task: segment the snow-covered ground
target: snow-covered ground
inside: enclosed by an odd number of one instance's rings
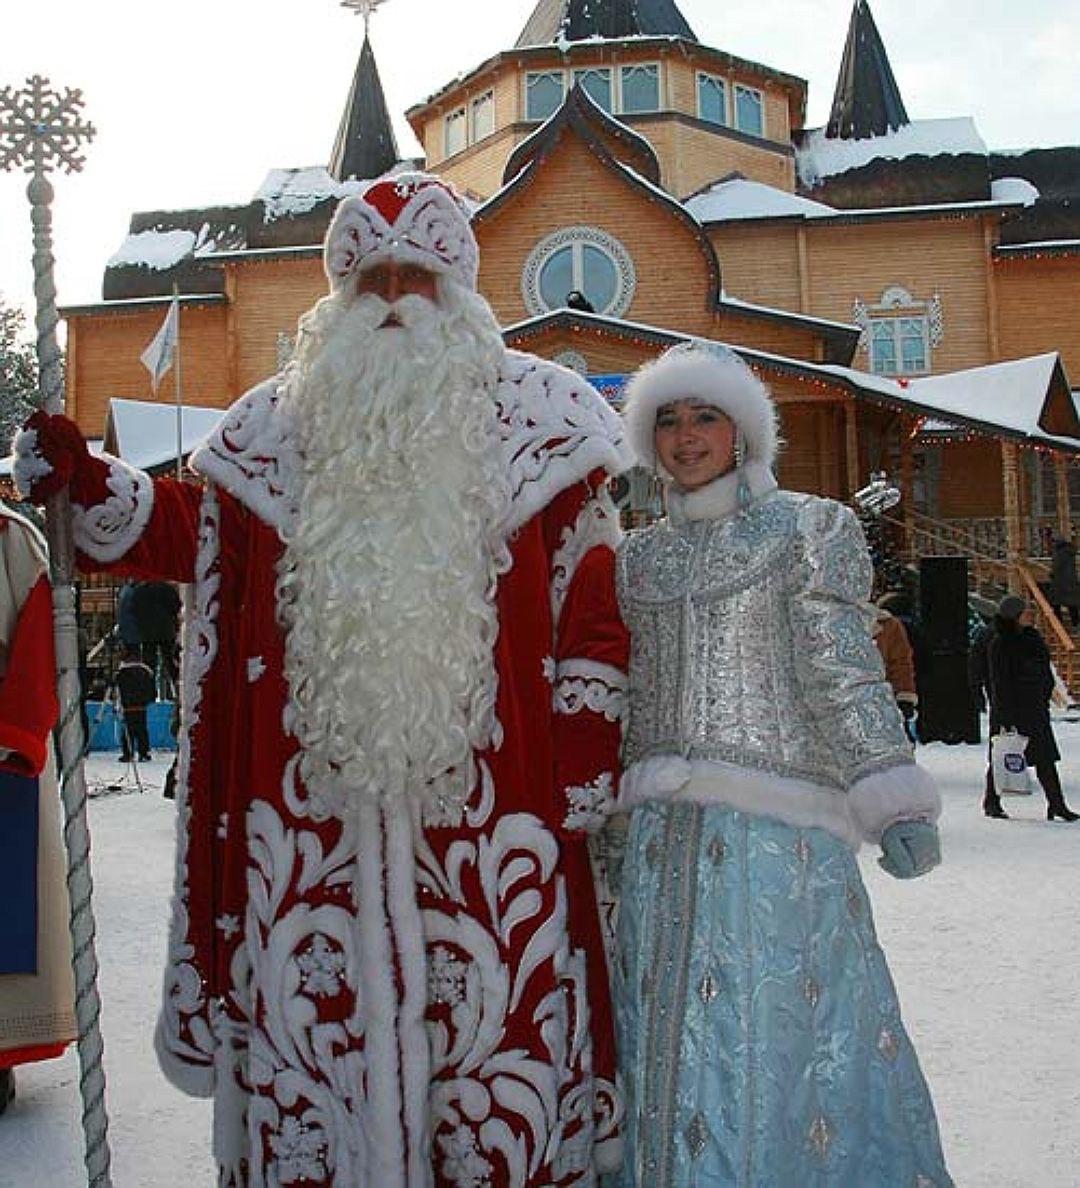
[[[1047,823],[1042,795],[1005,801],[1011,821],[989,821],[980,812],[984,749],[935,744],[918,752],[942,788],[944,865],[927,879],[898,883],[877,870],[874,852],[864,851],[863,868],[910,1029],[936,1100],[947,1155],[958,1188],[1076,1188],[1080,1183],[1080,824]],[[144,768],[145,794],[127,787],[93,798],[90,807],[114,1188],[207,1188],[215,1181],[209,1148],[209,1104],[184,1098],[167,1084],[156,1067],[152,1042],[172,873],[173,805],[159,794],[167,762],[158,759]],[[0,1188],[73,1188],[84,1183],[77,1061],[73,1050],[63,1059],[18,1070],[18,1096],[0,1122]],[[1063,782],[1074,807],[1080,808],[1080,723],[1058,721]],[[123,770],[114,757],[93,756],[87,774],[92,788],[100,789]]]

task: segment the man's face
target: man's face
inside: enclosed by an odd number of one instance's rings
[[[415,263],[388,260],[376,264],[360,272],[357,278],[357,295],[374,294],[392,306],[400,298],[410,295],[422,297],[433,303],[438,304],[438,278],[436,273]]]

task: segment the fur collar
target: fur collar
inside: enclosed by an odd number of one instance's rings
[[[764,464],[751,462],[714,480],[706,486],[687,492],[674,485],[666,487],[665,500],[669,520],[675,524],[699,520],[728,518],[739,511],[739,484],[745,483],[749,491],[751,503],[755,503],[777,489],[778,484],[770,469]]]
[[[572,371],[530,355],[507,350],[495,395],[499,415],[503,450],[511,478],[512,502],[507,531],[509,536],[548,504],[558,493],[600,467],[615,475],[629,467],[633,460],[618,416],[588,382]],[[300,461],[288,422],[277,410],[281,377],[277,375],[251,389],[233,405],[206,443],[191,456],[191,468],[221,487],[274,528],[281,528],[297,513],[292,501],[293,477]]]

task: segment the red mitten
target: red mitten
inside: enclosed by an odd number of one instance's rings
[[[39,410],[32,415],[12,442],[15,459],[12,472],[16,487],[24,497],[39,505],[70,484],[72,500],[88,506],[108,494],[101,471],[108,472],[102,463],[92,457],[82,434],[75,422],[60,414],[51,415]]]

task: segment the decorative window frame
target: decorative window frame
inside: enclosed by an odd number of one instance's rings
[[[471,99],[470,108],[470,143],[476,143],[493,134],[496,128],[495,94],[493,89],[489,89]]]
[[[747,135],[764,138],[766,133],[766,110],[764,93],[758,88],[752,87],[746,84],[735,82],[731,89],[731,126]],[[756,107],[759,114],[758,127],[745,127],[741,114],[740,98],[748,97],[756,101]]]
[[[585,87],[586,91],[597,105],[609,114],[612,114],[616,104],[617,78],[611,66],[601,65],[578,67],[572,69],[570,79],[571,85],[577,85],[585,76],[592,75],[603,76],[607,80],[608,100],[606,104],[601,102]]]
[[[695,82],[696,114],[698,118],[705,122],[718,127],[731,127],[730,102],[731,88],[728,80],[723,76],[703,71],[697,71]],[[703,113],[702,88],[705,83],[717,87],[721,93],[721,106],[723,118],[717,122]]]
[[[543,300],[540,281],[544,265],[557,253],[565,248],[577,245],[589,245],[603,252],[613,263],[617,278],[616,295],[606,308],[595,310],[599,314],[616,317],[622,316],[631,305],[636,287],[636,273],[630,253],[615,237],[596,227],[577,225],[562,228],[539,241],[527,257],[522,273],[521,292],[526,307],[532,315],[537,316],[550,312],[552,308]]]
[[[466,108],[461,106],[448,113],[444,118],[443,127],[443,138],[444,160],[461,153],[468,147],[469,140]]]
[[[526,71],[522,79],[523,93],[523,99],[522,110],[526,121],[541,123],[550,118],[565,100],[567,93],[567,75],[564,69],[556,67],[552,69],[531,71]],[[560,99],[553,109],[545,115],[533,115],[530,110],[530,87],[533,81],[544,78],[559,79],[561,90]]]
[[[663,80],[659,62],[635,62],[620,65],[618,71],[617,113],[634,115],[651,114],[661,110],[663,94]],[[625,100],[626,79],[629,74],[651,71],[655,79],[656,99],[654,106],[636,107],[632,109],[627,108]]]
[[[616,67],[604,65],[585,66],[526,71],[522,79],[523,95],[522,109],[525,121],[540,123],[551,117],[558,106],[546,115],[533,115],[529,108],[530,80],[544,78],[561,78],[561,104],[580,76],[587,73],[606,74],[609,80],[611,101],[610,106],[603,109],[614,115],[640,115],[651,114],[663,110],[664,90],[664,75],[661,61],[644,61],[622,64]],[[636,108],[628,111],[624,101],[624,79],[629,72],[648,70],[655,72],[656,86],[656,106]]]
[[[905,319],[922,320],[925,349],[925,368],[905,371],[899,358],[897,371],[877,373],[895,375],[926,374],[932,370],[932,351],[944,341],[944,324],[942,298],[936,293],[928,299],[918,300],[903,286],[893,285],[885,288],[877,302],[868,303],[857,297],[852,307],[854,321],[860,328],[858,350],[864,352],[872,369],[873,357],[871,346],[872,325],[880,321]]]

